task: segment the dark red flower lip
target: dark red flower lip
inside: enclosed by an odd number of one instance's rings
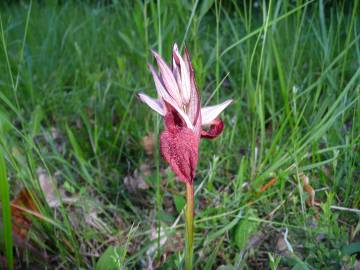
[[[198,160],[198,155],[199,141],[197,135],[191,129],[187,128],[185,124],[177,114],[176,110],[170,110],[165,117],[165,129],[160,136],[160,148],[163,158],[167,161],[171,168],[181,181],[192,184],[194,179]]]
[[[219,118],[215,118],[217,119],[213,120],[208,130],[202,130],[201,132],[201,136],[202,138],[213,139],[220,135],[222,132],[224,128],[224,124],[222,120]]]

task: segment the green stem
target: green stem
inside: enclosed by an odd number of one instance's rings
[[[187,203],[185,211],[185,221],[186,237],[185,258],[185,270],[192,270],[193,258],[193,230],[194,226],[193,222],[194,210],[194,193],[193,184],[186,183],[186,197]]]

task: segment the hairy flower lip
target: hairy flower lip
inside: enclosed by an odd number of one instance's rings
[[[160,136],[160,148],[162,156],[169,164],[172,169],[181,181],[192,184],[194,179],[198,160],[198,152],[199,140],[196,133],[192,130],[188,128],[183,120],[175,110],[166,104],[168,107],[168,111],[164,118],[165,125],[165,129]]]

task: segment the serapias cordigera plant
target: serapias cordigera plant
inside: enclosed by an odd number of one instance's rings
[[[157,52],[152,51],[160,71],[160,75],[149,63],[149,68],[152,74],[156,87],[158,98],[153,98],[143,93],[138,93],[139,98],[151,108],[164,117],[165,129],[160,136],[160,150],[162,155],[178,178],[186,184],[186,200],[187,202],[185,214],[186,233],[185,262],[185,269],[192,269],[193,246],[194,184],[195,172],[197,165],[200,139],[205,138],[212,139],[218,136],[223,130],[224,124],[219,115],[225,108],[231,104],[232,100],[227,100],[220,104],[201,108],[200,95],[196,84],[194,71],[187,48],[186,47],[183,57],[180,55],[177,44],[174,43],[172,57],[172,68],[170,68]],[[209,127],[204,130],[203,127]]]

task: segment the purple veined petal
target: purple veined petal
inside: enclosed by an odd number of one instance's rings
[[[171,70],[168,66],[163,60],[159,54],[154,51],[152,51],[153,54],[157,62],[158,66],[160,70],[161,77],[164,84],[165,88],[172,98],[176,101],[179,106],[181,106],[182,102],[181,96],[178,87],[177,83]]]
[[[156,88],[158,92],[158,95],[171,105],[180,115],[184,120],[189,129],[194,129],[194,127],[187,114],[181,109],[177,103],[169,93],[167,92],[154,69],[151,65],[148,65],[149,68],[151,72],[152,73]]]
[[[175,60],[174,53],[175,49],[177,49],[177,44],[175,43],[173,47],[172,62],[172,71],[175,78],[178,83],[178,87],[180,85],[178,80],[180,79],[180,71],[178,65]]]
[[[191,91],[190,80],[190,76],[189,71],[184,61],[178,51],[178,48],[176,42],[174,45],[173,53],[173,57],[176,63],[176,64],[180,65],[181,77],[181,84],[179,85],[180,89],[180,93],[182,97],[183,101],[184,104],[188,104],[190,100]]]
[[[191,89],[195,89],[191,91],[191,94],[190,101],[188,105],[188,109],[187,114],[188,112],[189,117],[192,121],[194,126],[194,131],[199,137],[200,138],[202,119],[201,121],[201,110],[200,97],[198,89],[194,77],[191,81]]]
[[[137,95],[140,99],[141,101],[145,103],[151,108],[155,111],[159,113],[160,115],[164,116],[165,114],[165,108],[164,108],[162,100],[158,99],[156,99],[152,98],[147,95],[143,93],[138,93]]]
[[[188,51],[185,47],[184,60],[185,64],[189,73],[190,79],[190,99],[189,103],[187,107],[187,113],[192,122],[196,128],[196,132],[200,133],[201,126],[200,99],[200,95],[196,84],[194,71],[191,62],[190,56]]]
[[[179,63],[176,62],[176,58],[174,52],[176,49],[177,51],[177,44],[175,43],[173,47],[172,62],[172,71],[175,79],[178,85],[179,90],[181,93],[181,81],[180,68]]]
[[[226,101],[220,104],[212,106],[201,108],[202,124],[203,125],[207,125],[211,124],[213,120],[217,118],[220,113],[228,106],[232,103],[233,100],[229,99],[231,100],[226,100]]]
[[[184,61],[184,62],[186,66],[189,73],[191,74],[192,71],[193,73],[193,68],[192,66],[190,57],[189,52],[186,46],[185,48],[183,57]]]
[[[155,83],[156,89],[158,93],[158,96],[164,99],[165,100],[175,108],[179,108],[179,110],[181,110],[180,107],[175,100],[168,92],[162,82],[154,68],[149,64],[148,63],[148,68],[149,68],[151,72]],[[164,106],[165,112],[166,110],[166,106]]]
[[[165,98],[169,98],[175,101],[170,95],[163,84],[154,68],[153,67],[152,65],[148,64],[148,67],[150,71],[152,74],[153,78],[156,88],[157,92],[159,97]]]

